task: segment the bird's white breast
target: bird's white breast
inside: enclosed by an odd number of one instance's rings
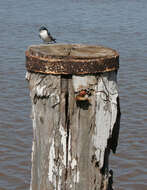
[[[41,32],[40,30],[40,35],[43,40],[47,39],[48,38],[48,34],[46,30],[42,30]]]

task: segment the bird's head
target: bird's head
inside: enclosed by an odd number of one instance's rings
[[[48,31],[48,30],[45,26],[41,26],[39,30],[39,32],[43,31],[44,30]]]

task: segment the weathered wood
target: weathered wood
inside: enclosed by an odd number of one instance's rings
[[[48,74],[89,74],[87,73],[93,74],[91,73],[105,72],[112,71],[118,69],[119,65],[119,56],[117,52],[116,51],[109,48],[104,47],[100,46],[94,46],[78,44],[50,44],[49,46],[47,45],[43,45],[33,46],[29,47],[27,51],[26,52],[26,66],[28,71],[30,71]]]
[[[78,75],[58,75],[34,73],[29,72],[30,70],[27,73],[26,77],[29,83],[30,93],[32,104],[32,110],[33,128],[34,136],[32,152],[32,170],[31,189],[35,190],[103,190],[112,189],[110,182],[112,181],[109,172],[109,155],[111,148],[113,152],[115,152],[118,140],[120,113],[117,84],[116,77],[118,72],[114,71],[94,74]],[[86,60],[88,55],[84,55]]]

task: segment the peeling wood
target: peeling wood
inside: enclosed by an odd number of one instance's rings
[[[27,73],[26,77],[29,82],[30,92],[32,103],[33,126],[34,138],[32,152],[32,175],[31,186],[32,190],[39,190],[43,189],[56,190],[74,190],[78,189],[97,190],[106,190],[109,185],[110,188],[109,177],[109,159],[110,149],[114,150],[114,146],[116,148],[118,137],[120,114],[118,96],[118,91],[116,77],[116,72],[109,72],[101,74],[85,76],[66,76],[46,75],[31,73]],[[74,96],[82,90],[91,90],[92,92],[87,101],[77,101]]]
[[[111,72],[109,73],[105,73],[99,77],[98,81],[98,85],[96,87],[96,99],[97,104],[96,109],[96,123],[95,134],[93,137],[94,144],[96,148],[96,153],[95,151],[96,156],[99,161],[99,165],[101,169],[103,166],[105,150],[107,146],[107,142],[110,137],[111,137],[112,133],[113,127],[115,123],[117,115],[117,102],[118,92],[116,80],[116,74],[115,72]]]
[[[58,44],[56,45],[31,46],[26,53],[27,59],[26,65],[29,72],[26,73],[26,78],[29,83],[30,94],[32,102],[33,140],[32,153],[31,190],[80,190],[84,189],[89,190],[111,190],[113,181],[113,172],[109,168],[109,155],[111,150],[115,153],[118,141],[120,118],[120,112],[118,91],[117,82],[118,56],[117,52],[113,50],[99,46],[73,45]]]

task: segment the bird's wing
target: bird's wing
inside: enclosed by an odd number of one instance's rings
[[[47,30],[48,35],[51,36],[50,32]]]
[[[56,39],[51,36],[51,40],[55,42],[56,42]]]

